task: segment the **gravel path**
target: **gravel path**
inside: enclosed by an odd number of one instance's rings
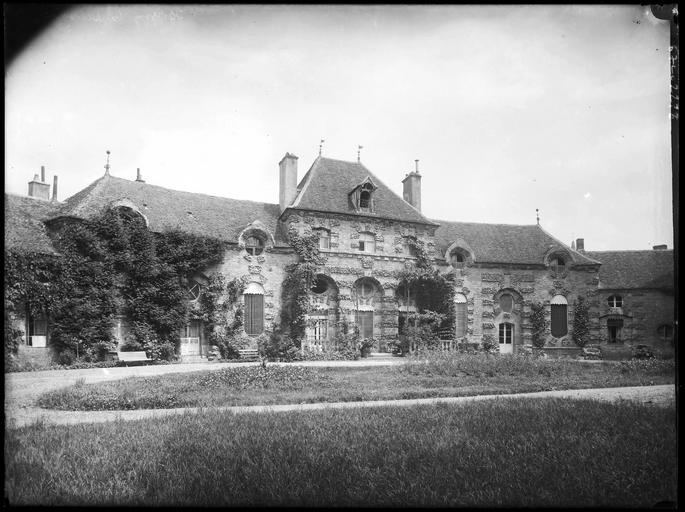
[[[137,376],[148,376],[172,373],[183,373],[201,370],[214,370],[237,365],[237,363],[199,363],[178,365],[161,365],[102,369],[68,370],[15,373],[5,374],[5,411],[6,425],[11,428],[24,426],[40,420],[55,424],[66,424],[89,423],[122,420],[126,421],[186,413],[196,413],[208,410],[229,411],[235,413],[272,411],[311,410],[335,408],[394,406],[408,406],[420,404],[457,403],[480,400],[505,399],[527,397],[563,397],[573,399],[590,399],[611,401],[624,400],[636,400],[642,403],[670,407],[675,407],[675,385],[644,386],[577,390],[563,390],[505,395],[492,395],[379,401],[276,405],[268,406],[245,406],[208,408],[153,409],[125,411],[58,411],[39,408],[33,405],[35,398],[46,391],[72,385],[78,380],[83,379],[85,383],[89,383],[120,379]],[[336,367],[365,366],[386,366],[403,363],[400,358],[371,358],[360,361],[323,361],[292,363],[304,366],[332,366]],[[240,365],[253,365],[261,363],[240,363]]]

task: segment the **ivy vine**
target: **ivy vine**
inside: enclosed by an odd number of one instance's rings
[[[539,348],[544,348],[545,343],[547,324],[546,315],[544,305],[538,302],[533,302],[531,306],[530,324],[532,329],[531,334],[531,340],[534,347]]]
[[[574,316],[572,334],[572,338],[576,345],[581,348],[585,346],[589,340],[590,329],[589,326],[589,305],[587,301],[584,297],[580,296],[574,302]]]

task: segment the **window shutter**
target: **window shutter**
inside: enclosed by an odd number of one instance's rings
[[[245,294],[245,332],[249,335],[262,334],[264,322],[263,315],[263,303],[264,297],[260,294]]]
[[[567,324],[567,304],[551,304],[551,332],[552,336],[557,338],[566,335],[568,331]]]
[[[462,337],[466,335],[467,314],[466,303],[456,303],[455,306],[455,319],[456,337]]]

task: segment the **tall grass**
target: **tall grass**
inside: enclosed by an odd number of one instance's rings
[[[661,501],[675,501],[677,488],[675,411],[626,403],[617,404],[553,399],[504,400],[456,405],[234,415],[214,412],[161,419],[93,425],[63,426],[36,425],[8,431],[5,440],[6,497],[11,504],[77,505],[142,505],[433,506],[573,506],[650,507]]]

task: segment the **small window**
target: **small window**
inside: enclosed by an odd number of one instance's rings
[[[453,251],[450,255],[450,264],[455,268],[463,268],[466,262],[466,256],[462,252],[458,251]]]
[[[558,338],[565,336],[568,332],[567,311],[568,306],[567,299],[561,295],[556,295],[551,302],[551,333],[553,337]]]
[[[668,342],[673,343],[673,327],[670,325],[660,325],[657,330],[660,340],[665,343]]]
[[[246,248],[247,253],[254,256],[259,255],[263,252],[264,246],[264,241],[256,236],[251,236],[246,239],[245,249]]]
[[[511,313],[513,308],[513,296],[507,293],[502,295],[499,300],[499,304],[500,308],[503,312]]]
[[[319,250],[330,250],[330,232],[325,229],[318,229],[314,231],[319,235]]]
[[[623,305],[623,300],[621,296],[617,295],[611,295],[607,300],[609,307],[622,307]]]
[[[554,256],[550,261],[550,266],[555,272],[562,271],[565,269],[565,263],[564,259],[558,256]]]
[[[359,204],[360,208],[369,208],[370,204],[371,193],[367,190],[363,190],[360,194],[360,202]]]
[[[371,253],[375,252],[375,235],[368,233],[361,233],[359,237],[359,252],[367,252]]]

